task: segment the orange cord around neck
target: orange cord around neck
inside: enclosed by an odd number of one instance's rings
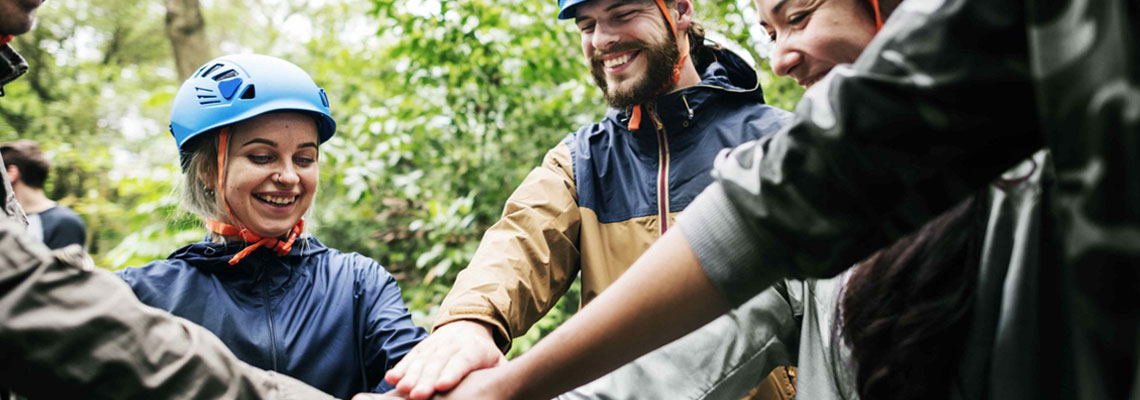
[[[870,0],[873,9],[876,25],[876,33],[881,31],[883,25],[883,21],[879,4],[879,0]]]
[[[681,54],[679,60],[673,67],[671,81],[669,85],[671,87],[679,82],[684,64],[687,59],[689,51],[689,44],[685,41],[685,45],[679,49]],[[656,3],[664,15],[668,23],[674,37],[676,43],[681,47],[681,42],[678,33],[675,22],[663,0],[656,0]],[[639,130],[642,117],[641,105],[634,105],[628,127],[632,131]]]
[[[211,219],[206,220],[207,227],[211,232],[224,236],[237,236],[247,243],[252,243],[236,254],[228,261],[229,265],[235,265],[259,247],[263,247],[275,251],[278,256],[286,256],[291,250],[292,246],[297,238],[304,231],[304,219],[300,219],[294,224],[285,240],[263,237],[245,227],[234,215],[225,197],[225,191],[226,161],[228,157],[229,127],[221,127],[219,134],[218,154],[217,159],[218,174],[217,191],[220,200],[224,205],[226,211],[231,221],[237,222],[238,226],[227,224],[223,222]]]
[[[291,250],[292,246],[299,235],[303,232],[305,219],[301,218],[294,224],[285,240],[263,237],[253,232],[246,228],[240,228],[214,220],[207,220],[207,226],[210,231],[223,236],[239,236],[245,243],[252,243],[237,253],[228,261],[229,265],[235,265],[259,247],[264,247],[273,251],[279,256],[286,256]]]
[[[0,45],[8,44],[9,43],[14,40],[14,35],[0,35]]]

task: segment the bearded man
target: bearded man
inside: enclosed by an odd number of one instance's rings
[[[433,333],[386,375],[401,394],[420,400],[450,389],[471,371],[499,365],[513,338],[522,335],[554,306],[580,272],[583,304],[588,303],[619,277],[653,242],[673,226],[673,220],[711,181],[712,161],[719,151],[776,132],[789,121],[789,113],[765,104],[756,71],[735,54],[705,42],[703,28],[695,21],[692,0],[560,0],[559,19],[574,19],[580,32],[582,50],[597,84],[610,107],[601,121],[581,127],[554,147],[508,199],[500,221],[487,230],[470,265],[460,275],[437,315]],[[666,362],[647,362],[584,389],[583,397],[624,398],[739,398],[749,393],[775,366],[792,364],[773,351],[768,359],[756,359],[756,347],[779,345],[770,333],[760,342],[755,331],[740,328],[755,319],[773,317],[744,306],[725,317],[663,357]],[[786,373],[772,388],[793,390]]]

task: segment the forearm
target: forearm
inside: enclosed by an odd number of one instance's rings
[[[680,217],[691,219],[695,234],[690,241],[704,268],[735,305],[763,290],[766,274],[797,278],[832,277],[885,245],[925,224],[1042,146],[1022,20],[1014,2],[948,0],[937,8],[926,2],[903,2],[853,66],[836,66],[827,77],[809,88],[796,108],[795,121],[779,133],[738,147],[716,161],[715,181]],[[977,15],[1002,16],[979,21]],[[764,268],[745,268],[759,263]],[[963,44],[987,43],[982,47]]]
[[[676,339],[714,319],[729,309],[727,303],[705,274],[681,233],[674,229],[659,240],[620,278],[597,298],[528,352],[505,367],[504,382],[518,385],[514,398],[549,398],[588,382],[652,350]]]

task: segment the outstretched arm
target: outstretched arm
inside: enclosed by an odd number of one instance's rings
[[[332,397],[289,377],[253,367],[235,358],[221,341],[206,329],[157,309],[142,305],[124,282],[106,271],[80,266],[91,261],[76,247],[53,252],[23,233],[21,227],[0,221],[0,361],[0,385],[32,398],[210,399],[229,398],[254,399],[328,399]]]
[[[502,355],[509,347],[511,338],[524,332],[552,308],[569,287],[578,271],[579,255],[578,246],[579,215],[569,149],[564,142],[548,152],[541,166],[533,170],[508,200],[501,219],[486,232],[468,268],[461,272],[437,315],[435,330],[385,376],[400,392],[418,400],[426,399],[435,392],[449,390],[471,371],[495,366],[506,360]]]
[[[674,229],[660,239],[612,286],[524,355],[502,367],[474,372],[444,399],[487,398],[550,398],[601,376],[649,351],[672,341],[714,319],[729,309],[728,303],[704,273],[691,249],[679,230]],[[609,337],[617,340],[597,340]]]

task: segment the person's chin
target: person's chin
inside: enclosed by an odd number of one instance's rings
[[[4,26],[0,26],[0,34],[5,35],[21,35],[27,33],[34,27],[35,21],[35,16],[34,12],[25,17],[23,16],[16,18],[16,21],[4,21],[6,22]]]
[[[267,238],[278,238],[286,236],[289,232],[289,228],[275,227],[268,227],[259,230],[262,232],[254,231],[260,236]]]

